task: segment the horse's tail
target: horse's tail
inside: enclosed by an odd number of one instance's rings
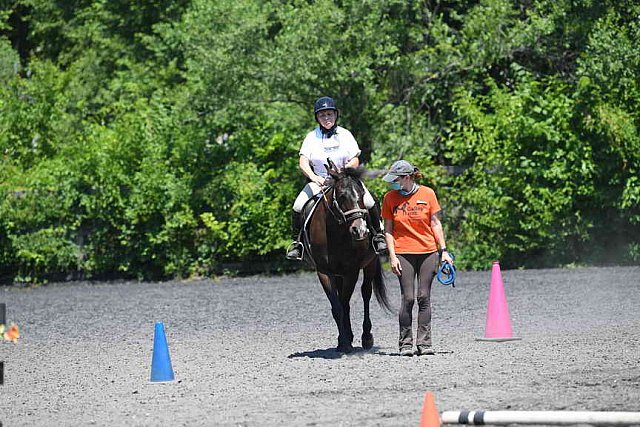
[[[392,309],[388,299],[386,291],[386,287],[384,279],[382,272],[382,265],[379,257],[376,257],[375,261],[375,271],[372,282],[373,291],[377,301],[382,308],[389,313],[391,313]]]

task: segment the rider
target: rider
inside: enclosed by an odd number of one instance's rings
[[[289,259],[298,260],[302,259],[302,244],[300,240],[300,232],[303,224],[301,212],[306,202],[315,195],[321,192],[323,188],[331,184],[331,179],[324,165],[329,157],[340,169],[350,167],[355,168],[360,165],[358,156],[362,153],[355,139],[349,130],[337,125],[339,112],[333,99],[325,96],[316,100],[314,104],[314,114],[319,126],[307,134],[299,151],[299,166],[302,172],[309,180],[294,202],[292,214],[292,222],[293,242],[285,257]],[[382,253],[387,249],[384,235],[382,231],[379,211],[374,199],[365,186],[364,204],[369,213],[369,223],[372,229],[372,244],[376,253]]]

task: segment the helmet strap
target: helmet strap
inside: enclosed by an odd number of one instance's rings
[[[324,137],[329,138],[336,134],[337,130],[337,124],[335,124],[329,129],[324,128],[322,125],[319,126],[322,133]]]

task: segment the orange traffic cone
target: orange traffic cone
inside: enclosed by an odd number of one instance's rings
[[[499,262],[494,261],[492,267],[491,279],[486,324],[485,337],[476,339],[480,341],[501,341],[518,340],[521,338],[513,337],[509,314]]]
[[[433,394],[431,391],[427,391],[425,395],[422,414],[421,419],[420,427],[441,427],[441,421],[438,410],[437,411]]]

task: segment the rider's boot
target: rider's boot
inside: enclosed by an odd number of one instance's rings
[[[372,231],[372,244],[374,251],[378,254],[383,254],[387,252],[387,246],[385,236],[381,228],[381,221],[378,207],[379,206],[375,205],[368,210],[370,219],[369,224]]]
[[[300,234],[302,226],[302,217],[301,213],[292,210],[291,219],[293,241],[288,250],[286,256],[287,259],[294,260],[302,260],[302,255],[303,249],[302,244],[300,240]]]

